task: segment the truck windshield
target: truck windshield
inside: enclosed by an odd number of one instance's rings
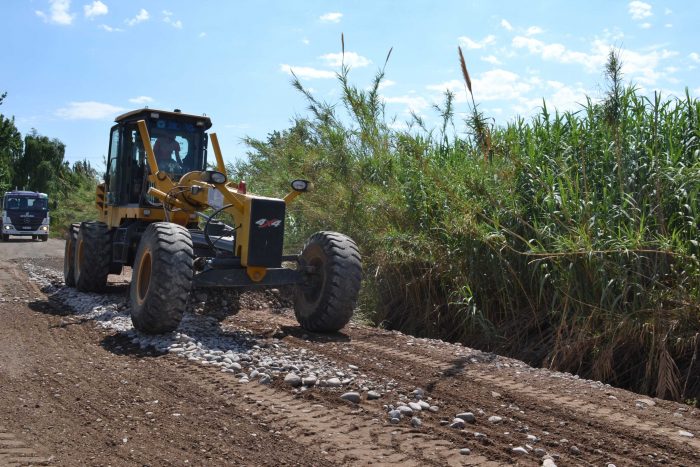
[[[8,210],[41,211],[47,210],[48,206],[47,198],[12,197],[7,197],[5,200],[5,209]]]

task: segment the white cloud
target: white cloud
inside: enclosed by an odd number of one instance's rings
[[[652,16],[652,7],[650,4],[637,0],[635,0],[628,3],[628,11],[632,17],[633,20],[641,20],[648,17]]]
[[[207,36],[207,33],[205,32],[200,32],[198,36],[199,38],[203,38]]]
[[[86,5],[83,6],[84,13],[85,17],[91,20],[98,16],[105,15],[108,13],[108,6],[99,0],[95,0],[92,4]]]
[[[589,93],[579,84],[574,87],[568,86],[558,82],[554,93],[545,98],[548,108],[555,108],[561,112],[569,110],[576,110],[580,108],[582,104],[586,104],[586,97]]]
[[[640,28],[645,29],[650,29],[652,25],[651,23],[647,22],[640,24]]]
[[[132,26],[133,26],[139,23],[146,21],[150,18],[150,15],[147,10],[146,10],[142,8],[137,15],[133,18],[125,21],[127,25]]]
[[[480,49],[485,47],[494,43],[496,39],[494,35],[488,35],[480,41],[475,41],[470,38],[466,36],[459,36],[458,40],[460,44],[468,49]]]
[[[105,24],[102,24],[98,26],[99,28],[104,30],[108,32],[123,32],[124,30],[120,28],[115,28]]]
[[[92,120],[103,119],[110,117],[117,113],[126,110],[122,108],[104,103],[92,101],[86,101],[82,102],[70,102],[68,106],[63,108],[58,109],[55,113],[58,117],[74,120],[81,119],[88,119]]]
[[[302,42],[304,45],[308,45],[310,44],[310,40],[308,38],[304,38],[303,37]]]
[[[336,12],[332,12],[321,15],[319,18],[321,22],[326,22],[339,23],[343,15],[342,13]]]
[[[678,55],[678,52],[670,51],[665,49],[640,52],[632,51],[624,49],[620,51],[623,73],[630,77],[632,80],[641,84],[651,86],[656,84],[660,78],[665,77],[665,73],[656,70],[661,64],[660,62]]]
[[[280,70],[290,75],[294,74],[301,79],[328,79],[336,77],[336,73],[332,71],[324,70],[319,70],[314,68],[308,67],[301,67],[293,66],[286,64],[280,64]]]
[[[693,52],[688,55],[688,56],[692,61],[696,63],[700,63],[700,54],[696,53],[697,52]]]
[[[42,18],[46,22],[62,25],[68,25],[72,24],[75,15],[70,12],[70,0],[49,0],[50,8],[48,16],[44,11],[35,11],[36,15]]]
[[[164,16],[162,21],[170,25],[177,29],[182,29],[182,24],[181,20],[173,20],[172,17],[173,13],[171,11],[167,10],[163,10],[162,12]]]
[[[567,64],[576,64],[582,66],[589,72],[600,72],[607,60],[610,50],[616,48],[611,44],[599,39],[594,40],[591,44],[591,49],[589,53],[567,49],[564,45],[556,43],[546,43],[538,39],[521,36],[516,36],[511,43],[515,48],[526,49],[532,54],[540,56],[544,60]],[[665,73],[657,71],[662,61],[679,54],[674,51],[652,48],[641,52],[624,49],[620,49],[622,68],[623,73],[633,81],[643,85],[655,85],[660,78],[665,77]]]
[[[590,72],[598,70],[605,62],[609,48],[607,44],[601,46],[602,41],[594,41],[594,52],[591,54],[569,50],[564,45],[557,43],[546,43],[538,39],[522,36],[515,36],[512,41],[512,45],[516,48],[525,48],[532,54],[539,55],[544,60],[549,60],[567,64],[574,63],[582,65]]]
[[[504,19],[502,19],[500,23],[501,27],[502,27],[508,31],[512,31],[513,29],[512,25],[506,20]]]
[[[395,85],[396,83],[395,81],[387,79],[385,79],[381,81],[378,88],[380,90],[382,90]]]
[[[494,65],[501,65],[502,63],[497,57],[493,55],[488,55],[490,56],[482,56],[481,59],[482,60],[488,63],[490,63]]]
[[[528,28],[526,32],[526,35],[529,36],[540,34],[543,32],[543,29],[537,26],[532,26]]]
[[[673,13],[673,11],[669,8],[665,8],[664,13],[665,15],[669,15]]]
[[[344,60],[345,65],[356,68],[365,67],[372,63],[370,60],[354,52],[345,52],[344,57],[342,53],[331,53],[320,56],[319,58],[325,61],[327,66],[336,67],[340,67]]]
[[[421,96],[413,95],[404,95],[402,96],[397,96],[391,97],[381,96],[385,103],[392,104],[402,104],[406,106],[406,110],[412,112],[419,113],[424,110],[428,108],[430,104],[427,99]]]
[[[488,70],[481,75],[472,77],[472,89],[477,100],[481,101],[504,100],[515,100],[521,97],[532,89],[532,85],[515,73],[502,69]],[[455,95],[456,102],[467,102],[467,93],[464,81],[455,79],[440,84],[425,86],[429,90],[442,93],[446,90],[452,91]]]
[[[145,105],[154,102],[154,99],[148,96],[139,96],[132,98],[128,99],[129,102],[132,103],[139,105]]]

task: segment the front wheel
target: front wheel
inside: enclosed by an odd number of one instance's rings
[[[335,232],[318,232],[308,239],[299,258],[300,267],[305,277],[305,282],[297,288],[295,296],[295,315],[302,328],[315,332],[334,332],[344,327],[351,319],[357,300],[361,283],[362,269],[359,249],[353,240],[342,234]]]
[[[173,331],[177,328],[185,311],[192,286],[194,257],[191,236],[188,230],[180,225],[164,222],[157,222],[149,225],[141,238],[134,263],[130,291],[131,317],[134,327],[139,331],[150,334],[160,334]]]
[[[111,240],[108,226],[100,221],[81,222],[79,229],[75,246],[74,261],[74,270],[75,286],[79,291],[88,292],[100,292],[105,289],[111,260]]]

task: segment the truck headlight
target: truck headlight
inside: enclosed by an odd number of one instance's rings
[[[13,229],[13,226],[11,225],[7,225],[7,224],[3,226],[4,230],[9,230]]]
[[[44,225],[42,226],[41,226],[40,230],[45,231],[49,230],[48,229],[48,226]]]

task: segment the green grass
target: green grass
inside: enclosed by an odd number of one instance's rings
[[[610,92],[602,102],[589,101],[578,112],[552,113],[546,105],[529,121],[518,119],[503,126],[490,125],[474,103],[465,122],[456,121],[453,95],[447,93],[443,104],[435,108],[443,123],[431,131],[416,115],[406,131],[392,129],[377,91],[384,74],[381,69],[369,89],[349,83],[347,67],[338,76],[342,97],[338,105],[318,101],[296,79],[292,84],[308,98],[309,117],[297,117],[292,128],[271,134],[266,140],[249,139],[249,160],[230,168],[233,178],[245,178],[252,192],[279,196],[288,190],[289,179],[304,177],[313,181],[317,189],[289,207],[287,243],[295,251],[314,230],[334,229],[352,236],[362,248],[365,274],[360,313],[375,324],[424,336],[439,337],[521,358],[533,364],[575,373],[661,397],[684,401],[700,395],[700,338],[699,275],[700,103],[688,95],[681,99],[643,96],[632,86],[622,86],[616,54],[612,53],[606,70]],[[450,128],[464,126],[453,135]]]

